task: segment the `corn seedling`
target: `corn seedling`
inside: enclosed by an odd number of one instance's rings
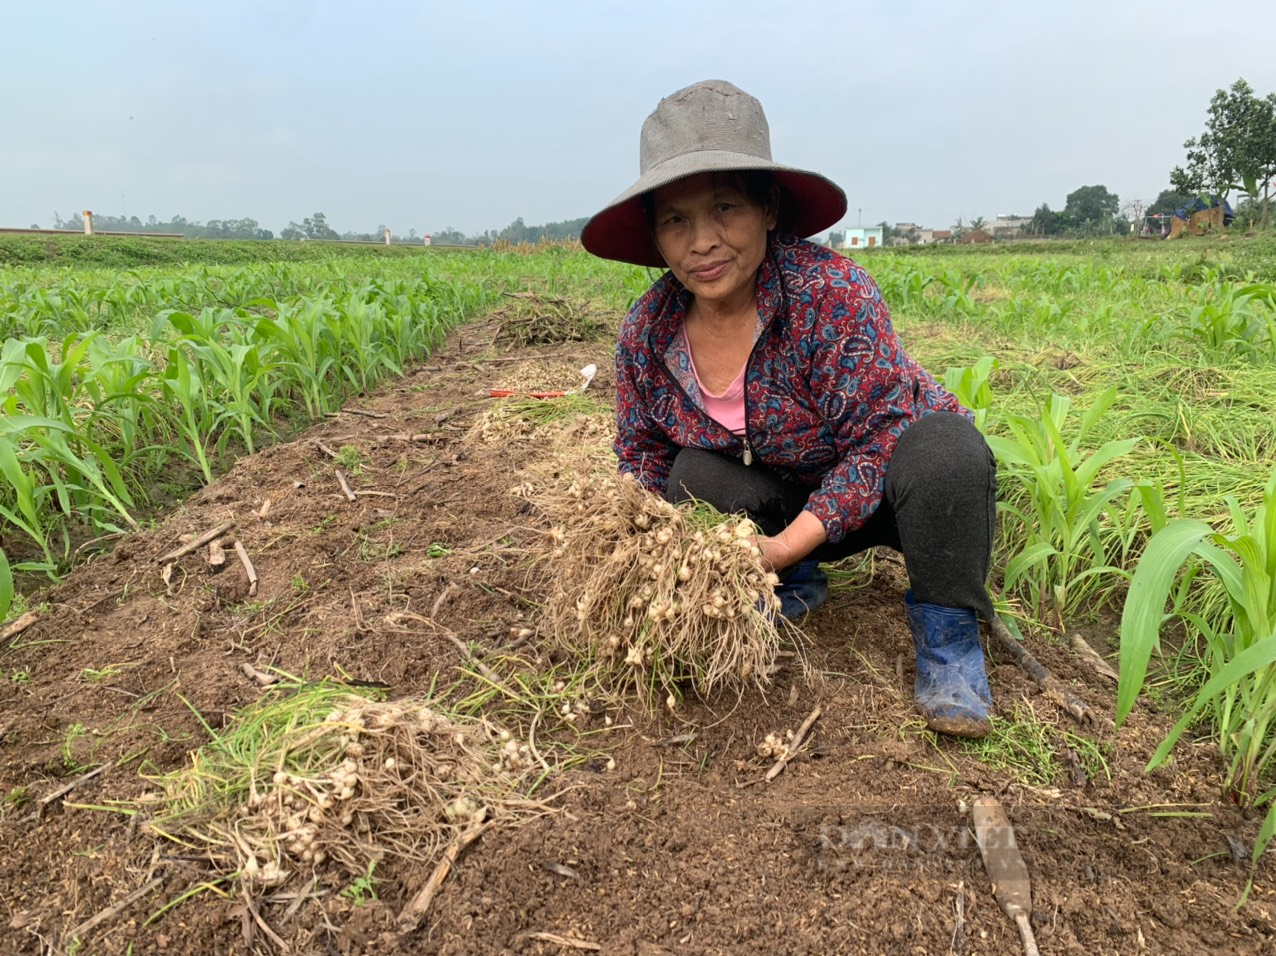
[[[1252,856],[1254,866],[1276,833],[1276,789],[1263,790],[1262,781],[1276,754],[1276,580],[1276,475],[1273,471],[1266,487],[1263,502],[1250,522],[1233,498],[1231,505],[1234,533],[1228,536],[1193,518],[1171,522],[1151,539],[1135,571],[1122,619],[1120,676],[1117,713],[1118,724],[1127,717],[1145,680],[1150,655],[1159,647],[1167,600],[1184,565],[1198,565],[1221,583],[1227,595],[1228,613],[1216,625],[1183,606],[1186,590],[1178,588],[1170,612],[1197,630],[1204,639],[1204,665],[1210,679],[1194,693],[1188,709],[1155,752],[1149,767],[1165,762],[1178,739],[1204,711],[1210,714],[1222,754],[1229,762],[1227,784],[1239,800],[1269,808]]]
[[[990,380],[999,367],[997,361],[991,356],[984,356],[973,366],[952,366],[946,370],[943,380],[944,387],[955,396],[962,405],[974,413],[976,425],[981,431],[985,430],[988,412],[992,402],[992,392]]]
[[[1118,501],[1133,485],[1128,479],[1114,479],[1097,492],[1093,487],[1103,466],[1135,449],[1140,438],[1112,439],[1090,454],[1083,453],[1081,443],[1115,401],[1115,387],[1103,391],[1082,417],[1075,435],[1069,442],[1061,434],[1072,402],[1064,395],[1053,394],[1037,418],[1016,414],[1006,416],[1013,439],[994,435],[987,439],[1003,470],[1017,486],[1001,507],[1019,522],[1023,545],[1005,564],[1005,590],[1025,588],[1038,620],[1044,620],[1047,609],[1052,610],[1059,626],[1075,601],[1079,582],[1118,570],[1110,565],[1101,524],[1111,525],[1126,519]]]
[[[1211,712],[1223,755],[1230,761],[1228,785],[1247,802],[1267,801],[1273,793],[1260,794],[1259,780],[1276,753],[1273,731],[1276,727],[1276,475],[1274,471],[1266,487],[1264,500],[1251,521],[1233,499],[1231,505],[1234,534],[1223,534],[1196,518],[1172,521],[1150,539],[1132,580],[1121,623],[1121,662],[1117,720],[1125,720],[1145,680],[1149,658],[1159,646],[1166,604],[1184,567],[1215,577],[1227,595],[1227,613],[1213,623],[1181,605],[1190,591],[1178,588],[1170,611],[1205,637],[1205,666],[1210,678],[1195,694],[1187,714],[1176,724],[1153,758],[1153,764],[1162,763],[1179,737],[1203,710]]]

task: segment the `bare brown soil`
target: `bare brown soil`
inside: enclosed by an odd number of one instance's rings
[[[387,862],[373,900],[342,893],[349,876],[323,870],[309,899],[263,901],[259,916],[297,953],[807,953],[1012,954],[1022,951],[1013,925],[999,910],[968,830],[967,803],[981,793],[997,794],[1014,821],[1034,885],[1033,925],[1043,953],[1270,953],[1276,945],[1271,862],[1264,861],[1250,902],[1234,910],[1247,873],[1234,857],[1253,845],[1260,824],[1219,795],[1220,765],[1212,746],[1186,747],[1166,769],[1142,771],[1170,720],[1145,710],[1122,729],[1076,725],[1011,664],[995,661],[990,674],[1000,711],[1039,738],[1018,772],[982,759],[970,745],[927,734],[911,709],[912,660],[901,605],[903,570],[884,552],[867,587],[844,586],[803,624],[821,681],[782,672],[768,698],[690,702],[655,718],[612,704],[574,726],[543,724],[537,738],[543,753],[580,757],[544,784],[559,811],[514,830],[491,830],[466,850],[416,933],[398,935],[394,918],[430,873]],[[193,711],[215,728],[262,693],[240,666],[278,667],[298,676],[384,682],[393,697],[424,693],[434,680],[454,681],[464,660],[441,628],[489,653],[537,622],[525,548],[544,531],[510,490],[520,468],[549,454],[545,435],[534,430],[490,442],[467,436],[472,421],[492,406],[488,387],[571,388],[586,361],[605,370],[593,386],[606,397],[610,347],[583,343],[543,346],[488,364],[490,334],[479,325],[454,336],[428,367],[350,406],[380,417],[345,413],[246,460],[154,527],[94,559],[49,593],[38,623],[0,651],[0,900],[0,953],[242,953],[279,951],[228,884],[213,887],[202,856],[147,833],[143,817],[99,810],[155,790],[147,775],[181,768],[206,735]],[[231,520],[261,579],[255,597],[233,555],[222,572],[210,574],[201,551],[180,559],[167,586],[155,558],[191,535]],[[1032,650],[1101,715],[1112,713],[1113,692],[1057,643],[1038,638]],[[770,784],[754,747],[768,734],[795,729],[815,706],[823,708],[807,749]],[[365,463],[346,500],[318,443],[359,448]],[[45,806],[40,799],[101,764],[109,769]],[[528,668],[551,666],[536,637],[519,649]],[[413,624],[405,610],[441,625]]]

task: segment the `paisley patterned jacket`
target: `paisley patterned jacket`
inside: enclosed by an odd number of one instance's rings
[[[633,305],[620,330],[616,359],[618,431],[615,446],[621,472],[633,475],[650,491],[664,493],[674,455],[682,446],[713,450],[739,457],[747,464],[760,460],[786,479],[813,489],[805,508],[821,521],[831,543],[862,526],[882,501],[886,469],[900,435],[915,420],[934,411],[968,412],[904,351],[895,334],[879,289],[863,269],[846,257],[808,241],[778,235],[771,238],[757,278],[758,331],[745,373],[746,434],[736,436],[705,413],[692,370],[681,325],[691,296],[670,272],[665,274]]]

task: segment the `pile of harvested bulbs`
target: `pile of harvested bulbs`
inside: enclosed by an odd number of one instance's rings
[[[649,703],[662,699],[686,679],[703,698],[723,688],[741,691],[747,684],[766,685],[782,648],[776,576],[765,569],[755,540],[758,530],[746,517],[719,514],[703,504],[673,506],[626,476],[583,472],[563,484],[525,482],[513,490],[536,506],[550,522],[539,564],[545,573],[538,586],[547,592],[541,631],[559,641],[568,652],[593,662],[602,683],[619,692],[632,686]]]
[[[161,778],[162,794],[151,798],[150,831],[188,844],[203,843],[221,875],[237,876],[246,891],[281,886],[297,875],[307,880],[324,864],[336,864],[353,876],[368,873],[370,864],[393,858],[430,865],[457,831],[484,820],[512,822],[547,811],[544,804],[522,797],[522,785],[534,763],[528,744],[485,722],[445,714],[434,701],[374,701],[334,685],[297,685],[240,713],[218,739],[193,754],[190,766]]]

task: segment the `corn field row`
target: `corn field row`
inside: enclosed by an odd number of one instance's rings
[[[214,283],[198,272],[150,285],[125,283],[93,295],[76,293],[73,279],[46,290],[2,286],[7,327],[39,334],[8,334],[0,351],[0,518],[4,533],[0,559],[0,619],[13,601],[13,572],[42,572],[54,580],[66,568],[78,543],[134,528],[134,513],[149,487],[181,460],[207,484],[232,454],[249,453],[278,437],[278,430],[335,410],[351,394],[365,392],[385,376],[401,374],[408,363],[428,355],[449,330],[487,299],[482,284],[407,278],[334,282],[308,269],[261,269]],[[144,329],[120,336],[92,327],[118,309],[142,313],[171,294],[187,305],[231,296],[236,306],[209,305],[189,311],[160,307]],[[309,272],[289,285],[272,280]]]
[[[1276,750],[1276,427],[1276,245],[1261,241],[1212,246],[1076,243],[1030,254],[983,250],[869,254],[863,262],[880,286],[908,349],[974,411],[1000,463],[997,597],[1026,629],[1061,632],[1122,617],[1118,718],[1147,690],[1187,703],[1184,721],[1208,722],[1230,766],[1229,783],[1243,801],[1276,807],[1269,773]],[[596,260],[568,248],[457,254],[430,260],[432,279],[420,279],[412,258],[378,264],[376,279],[354,277],[344,261],[71,272],[33,267],[0,272],[0,393],[6,412],[0,427],[0,515],[10,562],[22,570],[60,574],[79,540],[129,529],[143,488],[178,455],[207,482],[230,455],[255,450],[286,422],[315,417],[427,351],[492,289],[517,286],[556,296],[595,299],[619,316],[655,274]],[[8,564],[0,551],[0,617],[12,595]]]

